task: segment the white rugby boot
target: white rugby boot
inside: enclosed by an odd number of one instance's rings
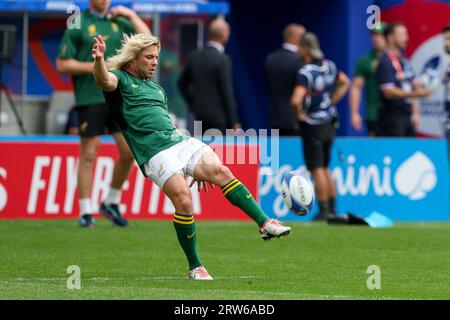
[[[213,280],[213,279],[209,274],[205,267],[204,266],[200,266],[188,272],[189,279],[194,280]]]
[[[260,229],[259,227],[259,231],[263,240],[269,240],[273,238],[276,238],[285,237],[289,235],[291,231],[291,227],[287,226],[286,226],[281,222],[277,220],[273,219],[268,219]]]

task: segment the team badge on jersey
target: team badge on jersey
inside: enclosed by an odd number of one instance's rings
[[[378,59],[374,59],[371,64],[372,70],[375,71],[376,71],[377,68],[379,64],[379,60]]]
[[[97,34],[97,32],[95,24],[90,24],[88,27],[88,32],[90,37],[95,37]]]

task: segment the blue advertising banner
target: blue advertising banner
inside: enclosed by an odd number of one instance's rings
[[[335,142],[332,151],[331,171],[335,181],[338,194],[337,205],[339,213],[350,212],[360,216],[365,217],[376,211],[396,221],[449,221],[449,179],[446,140],[410,139],[388,139],[338,138]],[[262,165],[260,169],[260,201],[264,211],[281,220],[309,221],[317,212],[317,203],[311,213],[305,217],[299,217],[290,213],[284,204],[281,195],[281,183],[286,172],[295,169],[305,169],[301,140],[296,138],[280,138],[279,170],[274,170],[267,166]]]

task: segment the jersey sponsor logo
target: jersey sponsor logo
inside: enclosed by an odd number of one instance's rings
[[[90,37],[93,37],[97,35],[97,32],[95,24],[90,24],[88,27],[88,32]]]
[[[139,88],[139,84],[133,83],[130,85],[134,88]]]
[[[113,32],[119,32],[119,28],[117,23],[113,22],[111,25]]]
[[[379,64],[379,59],[377,58],[378,59],[374,59],[371,63],[372,71],[375,72]]]
[[[251,194],[247,194],[246,197],[246,199],[249,199],[253,196]]]

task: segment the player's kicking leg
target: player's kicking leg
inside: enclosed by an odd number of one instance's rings
[[[203,154],[201,159],[195,167],[193,175],[195,180],[200,181],[205,181],[220,186],[225,197],[234,205],[238,207],[243,211],[258,224],[261,237],[265,240],[269,240],[273,238],[277,238],[289,235],[291,231],[291,227],[285,226],[280,222],[274,219],[269,219],[255,200],[247,188],[240,181],[236,179],[228,168],[222,164],[216,154],[211,150]]]
[[[119,157],[115,164],[111,185],[107,196],[101,204],[99,210],[101,214],[117,226],[124,227],[128,225],[127,220],[123,218],[119,208],[119,204],[121,195],[121,187],[128,176],[134,162],[134,158],[132,153],[122,135],[118,131],[112,135],[114,135],[119,153]]]
[[[179,173],[175,173],[164,183],[163,190],[172,202],[175,208],[175,212],[173,224],[177,234],[178,240],[187,258],[189,266],[189,271],[188,275],[191,280],[212,280],[214,279],[210,276],[200,260],[197,253],[197,241],[196,228],[194,219],[191,192],[184,176]]]

